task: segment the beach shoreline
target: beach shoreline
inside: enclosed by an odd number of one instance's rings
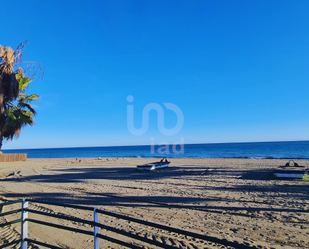
[[[4,199],[13,200],[24,198],[46,200],[54,202],[91,206],[145,220],[231,241],[236,241],[245,245],[256,246],[263,248],[282,248],[309,247],[308,233],[309,203],[309,182],[297,180],[278,180],[273,177],[272,173],[275,168],[286,163],[288,160],[264,159],[225,159],[195,158],[172,158],[170,167],[156,172],[136,172],[136,165],[155,161],[154,158],[46,158],[44,159],[31,159],[21,162],[0,163],[1,186],[0,194]],[[61,231],[43,230],[32,225],[29,230],[32,236],[57,246],[72,248],[91,248],[91,242],[88,238],[71,233],[61,233]],[[178,238],[171,234],[166,234],[161,231],[153,231],[154,236],[171,237],[177,245],[183,243],[189,248],[221,248],[214,244],[189,240],[185,238]],[[130,227],[128,223],[117,221],[108,221],[117,226],[134,233],[144,234],[149,231],[142,227]],[[81,218],[87,218],[88,214],[75,210],[69,214]],[[65,211],[58,207],[53,207],[53,212],[60,213]],[[309,162],[305,160],[300,163],[308,168]],[[121,248],[111,244],[107,244],[113,248]],[[7,207],[2,211],[8,211]]]

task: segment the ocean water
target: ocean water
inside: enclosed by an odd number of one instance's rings
[[[168,158],[244,158],[267,159],[296,159],[309,160],[309,141],[292,141],[290,142],[269,142],[247,143],[227,143],[205,144],[185,144],[182,148],[179,144],[174,149],[172,145],[167,146],[152,146],[148,145],[144,146],[126,146],[104,147],[91,147],[69,148],[28,149],[12,150],[3,150],[4,153],[27,153],[29,158],[73,158],[96,157],[132,157],[155,158],[167,157]]]

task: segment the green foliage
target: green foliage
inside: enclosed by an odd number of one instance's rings
[[[28,125],[30,126],[34,125],[34,117],[36,114],[36,112],[30,103],[39,99],[39,96],[35,94],[27,95],[26,90],[28,86],[32,79],[20,77],[17,73],[16,78],[19,84],[19,94],[17,98],[14,102],[7,102],[5,105],[5,110],[3,114],[4,125],[2,125],[1,134],[2,138],[7,139],[5,140],[12,139],[20,135],[20,132],[23,127]]]
[[[16,74],[16,78],[19,84],[19,91],[21,92],[25,91],[25,90],[28,86],[30,82],[32,82],[33,79],[29,78],[23,77],[24,76],[20,74]]]

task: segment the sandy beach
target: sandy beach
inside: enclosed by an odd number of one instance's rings
[[[309,182],[297,180],[275,180],[272,175],[273,169],[287,162],[283,160],[224,159],[171,159],[171,167],[155,172],[136,172],[136,165],[154,161],[153,159],[131,158],[104,158],[100,160],[95,158],[64,158],[62,159],[29,159],[23,162],[0,163],[0,175],[1,179],[0,194],[3,200],[15,200],[23,198],[34,199],[69,204],[85,205],[181,229],[261,248],[309,248]],[[149,229],[145,226],[134,224],[100,214],[99,222],[180,248],[227,248],[217,244],[156,229]],[[63,248],[93,248],[92,237],[30,223],[28,237]],[[92,220],[92,212],[40,204],[30,204],[31,208],[57,214],[63,214],[84,219]],[[90,226],[29,213],[29,217],[92,231]],[[0,238],[2,242],[17,237],[20,230],[19,224],[0,229]],[[123,247],[101,240],[101,248],[121,248]],[[0,223],[20,217],[12,214],[12,217],[1,217]],[[10,211],[19,206],[4,206],[2,212]],[[301,165],[309,166],[309,161],[299,161]],[[119,237],[117,238],[132,242],[131,238]],[[109,235],[112,234],[103,230],[99,233]],[[156,248],[150,246],[145,244],[145,248]],[[137,245],[144,245],[141,241]]]

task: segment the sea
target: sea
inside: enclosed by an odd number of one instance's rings
[[[27,153],[27,158],[85,158],[89,157],[98,158],[114,157],[117,158],[123,157],[144,158],[160,158],[164,157],[171,158],[241,158],[264,159],[280,159],[309,160],[309,141],[289,141],[287,142],[259,142],[237,143],[214,143],[200,144],[168,145],[151,145],[129,146],[97,147],[83,147],[61,148],[24,149],[3,150],[4,153]]]

